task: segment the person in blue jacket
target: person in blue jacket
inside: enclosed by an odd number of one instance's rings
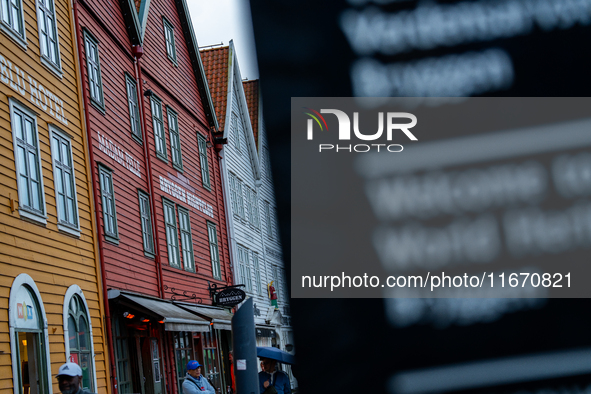
[[[269,386],[273,386],[276,390],[278,394],[291,394],[290,380],[288,376],[285,372],[276,370],[277,361],[267,358],[261,358],[264,369],[263,371],[259,372],[259,386],[261,394],[265,392]]]
[[[185,379],[182,385],[182,390],[183,394],[215,394],[215,390],[207,380],[206,378],[201,375],[201,366],[198,361],[192,360],[187,364],[187,374]]]

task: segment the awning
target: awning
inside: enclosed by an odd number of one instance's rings
[[[174,303],[176,305],[205,318],[214,324],[212,328],[222,330],[231,330],[231,320],[233,316],[227,309],[216,307],[211,307],[207,306],[183,303]]]
[[[149,313],[157,315],[164,322],[166,331],[178,331],[201,332],[206,332],[210,331],[210,322],[171,303],[163,300],[153,298],[143,297],[122,292],[118,290],[108,290],[108,296],[110,300],[117,298],[124,303],[131,304],[130,307],[134,307],[146,310]]]

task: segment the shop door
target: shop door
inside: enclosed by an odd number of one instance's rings
[[[202,337],[203,339],[203,354],[204,374],[210,381],[218,393],[218,388],[221,388],[222,383],[219,362],[219,357],[215,335],[211,331],[203,333]]]
[[[162,361],[160,355],[159,344],[157,338],[152,337],[150,338],[142,338],[142,359],[144,387],[144,394],[162,394],[163,390],[163,376],[161,371]]]

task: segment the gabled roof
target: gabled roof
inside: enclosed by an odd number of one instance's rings
[[[218,118],[219,126],[220,131],[224,130],[226,115],[226,110],[228,99],[228,85],[230,69],[229,64],[229,46],[206,49],[200,51],[205,73],[215,109],[216,114]]]
[[[259,80],[250,80],[248,81],[243,81],[243,86],[245,95],[250,117],[253,132],[255,141],[259,141],[259,124],[258,120],[259,116]],[[258,142],[257,144],[257,149],[259,149]]]
[[[175,0],[176,9],[180,20],[184,38],[186,42],[193,70],[203,105],[204,111],[210,127],[218,130],[218,123],[215,111],[200,55],[199,54],[197,41],[195,37],[193,27],[187,5],[185,0]],[[142,45],[147,23],[150,6],[150,0],[119,0],[129,37],[132,45]]]

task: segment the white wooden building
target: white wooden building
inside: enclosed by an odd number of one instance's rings
[[[257,346],[275,346],[294,353],[294,347],[289,306],[289,297],[278,229],[276,203],[274,194],[267,139],[264,125],[258,80],[242,81],[234,46],[231,40],[228,46],[200,50],[215,108],[216,115],[220,123],[220,130],[227,141],[220,152],[226,213],[227,217],[231,258],[235,284],[243,284],[248,296],[254,298],[255,310],[254,317],[257,336]],[[272,281],[277,295],[277,308],[272,304],[267,288]],[[292,379],[292,385],[297,384],[288,366],[287,371]]]

